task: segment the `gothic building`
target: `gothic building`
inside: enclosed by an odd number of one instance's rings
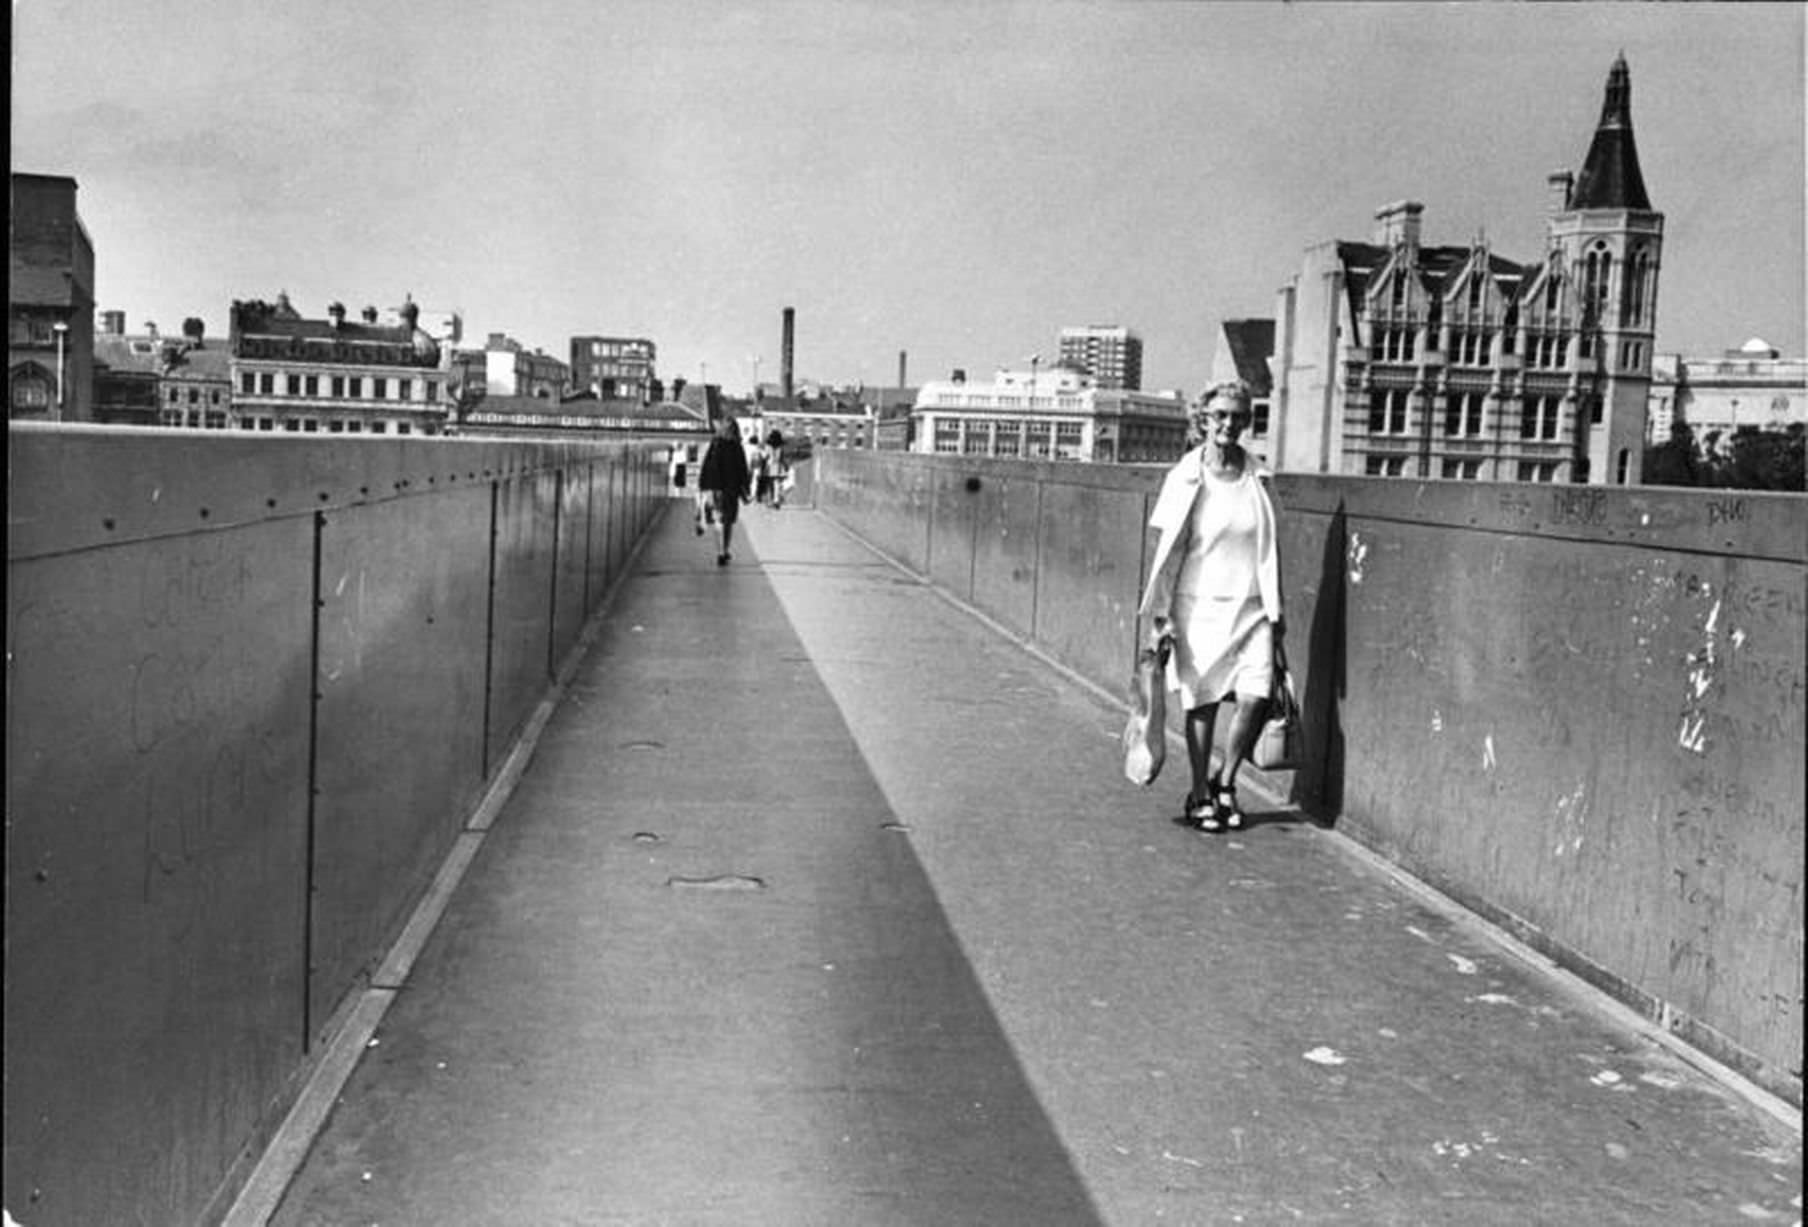
[[[1651,208],[1633,141],[1628,69],[1622,56],[1611,67],[1600,121],[1579,173],[1552,174],[1544,256],[1528,264],[1502,258],[1480,239],[1467,246],[1431,246],[1422,241],[1422,204],[1405,200],[1380,209],[1372,242],[1332,241],[1308,250],[1302,272],[1280,291],[1276,320],[1273,462],[1283,469],[1408,477],[1625,484],[1639,481],[1648,399],[1664,216]]]

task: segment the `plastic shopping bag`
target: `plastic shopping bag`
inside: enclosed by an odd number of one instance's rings
[[[1156,647],[1145,647],[1139,652],[1130,681],[1130,713],[1123,733],[1124,771],[1126,778],[1140,787],[1147,787],[1156,779],[1165,761],[1166,747],[1166,667],[1172,641],[1164,637]]]

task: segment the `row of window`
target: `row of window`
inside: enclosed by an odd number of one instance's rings
[[[1440,477],[1449,480],[1479,480],[1483,461],[1472,458],[1444,458],[1441,462]],[[1557,479],[1558,461],[1520,461],[1517,466],[1517,480],[1524,482],[1551,483]],[[1371,455],[1366,458],[1364,471],[1367,476],[1404,476],[1408,456],[1395,456]]]
[[[338,419],[334,418],[253,416],[230,417],[226,412],[215,410],[166,409],[160,413],[160,424],[166,427],[215,430],[238,429],[244,431],[307,433],[391,434],[406,435],[414,433],[414,424],[407,420],[363,419]]]
[[[1494,364],[1493,345],[1496,334],[1488,329],[1452,328],[1444,345],[1448,363],[1455,366],[1488,367]],[[1371,334],[1369,356],[1372,361],[1409,362],[1414,360],[1417,349],[1417,329],[1409,325],[1378,327]],[[1568,335],[1562,332],[1527,331],[1525,365],[1534,369],[1561,369],[1568,364]],[[1636,370],[1642,351],[1641,343],[1628,343],[1631,349],[1624,351],[1623,365]],[[1502,355],[1513,355],[1516,339],[1513,330],[1500,333]],[[1578,356],[1585,358],[1593,356],[1592,336],[1583,333]]]
[[[166,400],[169,405],[177,405],[185,399],[189,406],[201,404],[201,388],[191,385],[186,387],[170,386],[166,390]],[[208,404],[219,406],[222,402],[223,392],[217,388],[209,388]]]
[[[279,396],[283,395],[319,399],[323,394],[330,399],[360,399],[438,402],[442,383],[436,379],[415,379],[403,377],[340,375],[322,376],[315,374],[245,370],[239,373],[239,392],[245,395]]]
[[[1084,433],[1081,422],[1052,422],[1044,420],[1004,421],[937,416],[934,420],[933,449],[937,453],[1009,457],[1081,459]]]
[[[1404,388],[1378,388],[1370,393],[1368,428],[1370,435],[1404,435],[1410,432],[1411,391]],[[1443,434],[1448,437],[1482,437],[1486,432],[1486,394],[1477,391],[1447,393],[1444,397]],[[1522,401],[1519,416],[1519,436],[1523,439],[1554,440],[1558,438],[1561,420],[1562,396],[1553,394],[1528,396]],[[1603,421],[1604,404],[1599,396],[1585,397],[1590,423],[1598,425]]]

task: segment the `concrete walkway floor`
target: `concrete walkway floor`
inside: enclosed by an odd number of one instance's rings
[[[646,545],[521,779],[271,1221],[278,1224],[888,1225],[1233,1224],[1785,1224],[1801,1220],[1800,1130],[1708,1079],[1571,981],[1517,957],[1473,921],[1402,884],[1294,813],[1266,812],[1245,832],[1209,837],[1175,826],[1184,772],[1139,792],[1119,775],[1120,708],[999,636],[810,511],[749,509],[732,564],[721,568],[678,504]]]

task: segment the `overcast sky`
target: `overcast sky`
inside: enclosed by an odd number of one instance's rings
[[[1229,3],[621,0],[141,3],[136,0],[14,0],[12,169],[73,176],[96,253],[97,304],[173,331],[191,314],[224,334],[230,300],[288,293],[302,313],[320,318],[329,302],[461,311],[469,340],[497,330],[564,358],[572,334],[646,335],[658,343],[660,372],[744,388],[778,378],[782,307],[796,307],[798,378],[891,384],[903,349],[913,384],[963,366],[976,375],[1054,352],[1062,325],[1120,322],[1145,338],[1145,387],[1201,387],[1222,318],[1265,316],[1311,243],[1371,237],[1375,208],[1402,197],[1423,201],[1426,241],[1462,245],[1483,234],[1502,257],[1541,256],[1548,172],[1579,166],[1598,119],[1609,66],[1623,50],[1631,69],[1633,129],[1653,206],[1667,216],[1657,322],[1659,351],[1712,355],[1759,334],[1791,354],[1804,354],[1804,5],[1796,4]]]

